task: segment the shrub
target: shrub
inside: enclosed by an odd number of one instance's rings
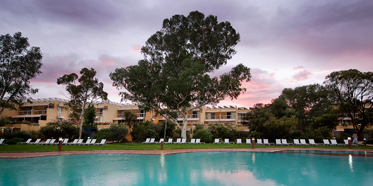
[[[124,139],[128,133],[128,130],[126,126],[125,125],[117,124],[112,124],[109,129],[113,132],[113,140],[116,141],[114,140],[120,141]]]
[[[37,139],[32,137],[34,136],[30,133],[25,131],[17,131],[12,133],[8,132],[4,132],[6,133],[2,134],[2,138],[9,139],[9,140],[15,138],[20,138],[24,140],[22,141],[25,141],[30,138],[34,139],[33,140]]]
[[[70,140],[78,138],[79,134],[79,128],[72,124],[73,123],[65,122],[52,122],[47,124],[47,126],[43,127],[41,127],[40,132],[40,133],[46,137],[44,138],[56,138],[56,139],[60,137],[65,138],[69,138]],[[82,131],[82,139],[86,138],[86,132],[84,131]]]
[[[148,121],[147,122],[137,123],[135,123],[132,129],[132,133],[131,133],[133,141],[145,141],[146,138],[159,138],[158,134],[155,130],[153,124],[154,126],[154,124]]]
[[[26,141],[22,138],[15,137],[11,139],[5,139],[4,142],[6,144],[17,144],[18,142],[22,142]]]
[[[105,139],[109,141],[113,141],[114,139],[114,133],[108,128],[104,129],[99,130],[93,138],[98,139],[96,140],[101,141],[103,139]]]
[[[199,129],[198,131],[194,133],[193,138],[200,138],[202,142],[211,143],[213,138],[211,137],[213,136],[210,131],[209,131],[205,129]]]

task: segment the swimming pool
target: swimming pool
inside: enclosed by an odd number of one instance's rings
[[[0,159],[0,185],[319,185],[371,185],[373,181],[373,157],[347,156],[332,156],[302,153],[264,153],[242,152],[202,152],[200,153],[189,153],[169,155],[149,155],[115,154],[75,155],[19,159]]]

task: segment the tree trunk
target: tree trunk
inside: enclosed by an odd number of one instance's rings
[[[181,132],[181,136],[183,139],[187,139],[186,129],[187,127],[187,117],[188,117],[187,113],[185,114],[184,112],[183,124]]]
[[[84,116],[84,112],[86,103],[84,101],[83,105],[80,118],[79,134],[79,138],[77,139],[81,139],[82,131],[83,122]]]

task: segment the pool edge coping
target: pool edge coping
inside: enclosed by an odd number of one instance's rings
[[[373,149],[341,149],[319,148],[268,148],[246,149],[231,149],[182,149],[160,150],[102,150],[80,151],[64,151],[60,152],[56,151],[50,152],[44,152],[22,153],[0,153],[0,159],[17,159],[30,158],[52,156],[77,155],[98,154],[129,154],[150,155],[169,155],[185,153],[206,152],[268,152],[272,153],[277,152],[298,150],[313,151],[342,151],[346,152],[363,151],[367,151],[373,153]]]

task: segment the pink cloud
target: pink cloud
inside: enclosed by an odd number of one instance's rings
[[[231,100],[229,97],[219,103],[219,105],[235,105],[245,107],[251,107],[257,103],[270,103],[272,99],[277,98],[281,93],[284,88],[284,86],[274,78],[274,74],[258,69],[251,69],[252,77],[251,81],[242,83],[242,87],[246,88],[246,92],[241,94],[237,100]]]
[[[140,52],[141,48],[141,46],[140,45],[136,45],[132,47],[132,52]]]
[[[112,57],[105,55],[100,57],[98,63],[99,61],[100,66],[105,67],[111,67],[116,65],[117,64],[113,59]]]
[[[302,66],[297,66],[299,67],[294,67],[293,70],[300,70],[305,68]]]
[[[311,71],[310,73],[306,68],[305,70],[301,71],[294,75],[293,74],[293,79],[297,80],[298,81],[303,81],[308,79],[310,75],[312,75]]]

